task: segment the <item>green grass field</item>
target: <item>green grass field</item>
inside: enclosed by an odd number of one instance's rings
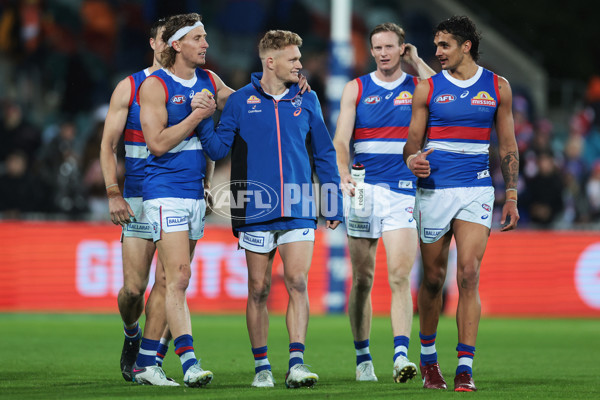
[[[214,372],[215,378],[207,388],[199,389],[140,386],[125,382],[121,377],[118,364],[122,342],[122,332],[118,315],[74,315],[0,314],[0,399],[111,399],[186,398],[219,399],[340,398],[347,399],[468,397],[508,399],[549,398],[600,398],[600,321],[573,319],[538,320],[485,318],[481,321],[475,359],[475,381],[479,388],[478,393],[455,393],[451,390],[440,391],[423,390],[419,378],[405,384],[394,384],[391,379],[393,342],[388,318],[374,318],[370,346],[379,382],[358,383],[354,381],[355,356],[348,322],[346,316],[323,316],[311,318],[306,345],[305,361],[321,378],[313,389],[286,390],[283,377],[287,368],[288,342],[283,316],[271,316],[269,347],[269,356],[277,382],[275,389],[258,389],[249,387],[253,377],[253,361],[243,316],[216,316],[196,315],[192,316],[196,354],[202,361],[202,366]],[[444,318],[440,323],[436,345],[442,370],[451,389],[456,363],[456,328],[454,318]],[[168,375],[182,383],[181,367],[171,345],[164,367]],[[418,319],[414,320],[409,358],[418,363]]]

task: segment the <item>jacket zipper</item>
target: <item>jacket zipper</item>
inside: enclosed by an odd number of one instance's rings
[[[284,217],[284,208],[283,201],[284,197],[283,196],[284,184],[282,164],[281,138],[279,117],[278,110],[278,100],[272,100],[274,101],[276,121],[277,130],[278,148],[279,163],[280,173],[280,184],[281,212],[281,216]]]

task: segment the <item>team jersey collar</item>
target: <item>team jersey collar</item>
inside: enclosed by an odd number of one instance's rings
[[[255,89],[263,96],[272,99],[273,97],[269,94],[264,91],[260,83],[263,73],[261,72],[251,73],[251,82]],[[299,88],[298,84],[293,84],[287,89],[289,89],[288,93],[279,101],[291,100],[299,94]]]

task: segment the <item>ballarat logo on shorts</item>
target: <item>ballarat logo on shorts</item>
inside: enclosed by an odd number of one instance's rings
[[[487,204],[483,203],[485,204],[482,204],[482,208],[488,212],[492,211],[491,210],[491,206]]]
[[[379,103],[381,100],[380,96],[376,95],[371,95],[373,96],[368,96],[363,102],[368,105],[375,104]]]
[[[370,230],[370,224],[369,222],[355,221],[351,220],[349,221],[348,222],[348,226],[350,230],[354,231],[365,232],[369,232]]]
[[[181,217],[166,217],[166,222],[167,226],[178,226],[185,225],[189,222],[187,216],[183,216]]]
[[[150,225],[145,223],[132,222],[127,225],[127,230],[129,231],[143,233],[150,233],[152,229]]]
[[[439,103],[441,104],[448,103],[452,102],[456,100],[456,96],[455,96],[451,94],[442,94],[435,98],[435,103]]]
[[[433,239],[437,238],[440,233],[441,233],[442,229],[428,228],[424,228],[424,235],[426,238]]]
[[[171,98],[170,102],[174,104],[179,105],[184,104],[186,101],[186,96],[182,95],[175,95]]]
[[[251,235],[247,233],[243,233],[243,241],[247,243],[255,246],[259,246],[263,247],[264,245],[264,237],[257,236]]]

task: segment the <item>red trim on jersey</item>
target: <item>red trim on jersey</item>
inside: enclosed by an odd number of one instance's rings
[[[128,77],[131,84],[131,90],[129,103],[128,107],[131,107],[135,98],[135,82],[133,76],[130,76]]]
[[[145,143],[145,139],[144,138],[142,130],[126,129],[124,133],[124,140],[127,142]]]
[[[212,75],[212,73],[207,70],[203,69],[208,75],[209,78],[212,83],[214,90],[214,94],[216,97],[217,91],[217,87],[214,79]]]
[[[428,140],[449,139],[460,139],[488,141],[490,140],[491,130],[490,128],[461,127],[455,126],[441,127],[439,126],[428,127]]]
[[[418,78],[413,76],[413,78],[412,78],[415,85],[416,86],[419,82]]]
[[[434,86],[432,78],[428,78],[427,80],[429,83],[429,90],[427,98],[427,103],[425,104],[429,105],[430,104],[433,93],[433,90]]]
[[[498,76],[497,74],[493,74],[494,87],[495,89],[497,100],[497,104],[499,107],[500,101],[500,93],[498,83]]]
[[[169,100],[168,95],[168,90],[166,84],[163,79],[158,76],[153,75],[149,75],[144,82],[148,79],[150,78],[154,78],[158,79],[163,86],[165,93],[165,104],[167,104]],[[138,103],[140,102],[139,99],[139,92],[142,85],[140,83],[140,87],[138,89],[138,93],[137,95],[138,99]]]
[[[354,134],[354,140],[367,139],[407,139],[408,135],[408,127],[383,127],[379,128],[359,128],[355,129]]]
[[[358,92],[356,100],[356,106],[358,106],[360,102],[360,100],[362,96],[363,88],[362,81],[358,78],[354,79],[357,81],[358,87]]]

